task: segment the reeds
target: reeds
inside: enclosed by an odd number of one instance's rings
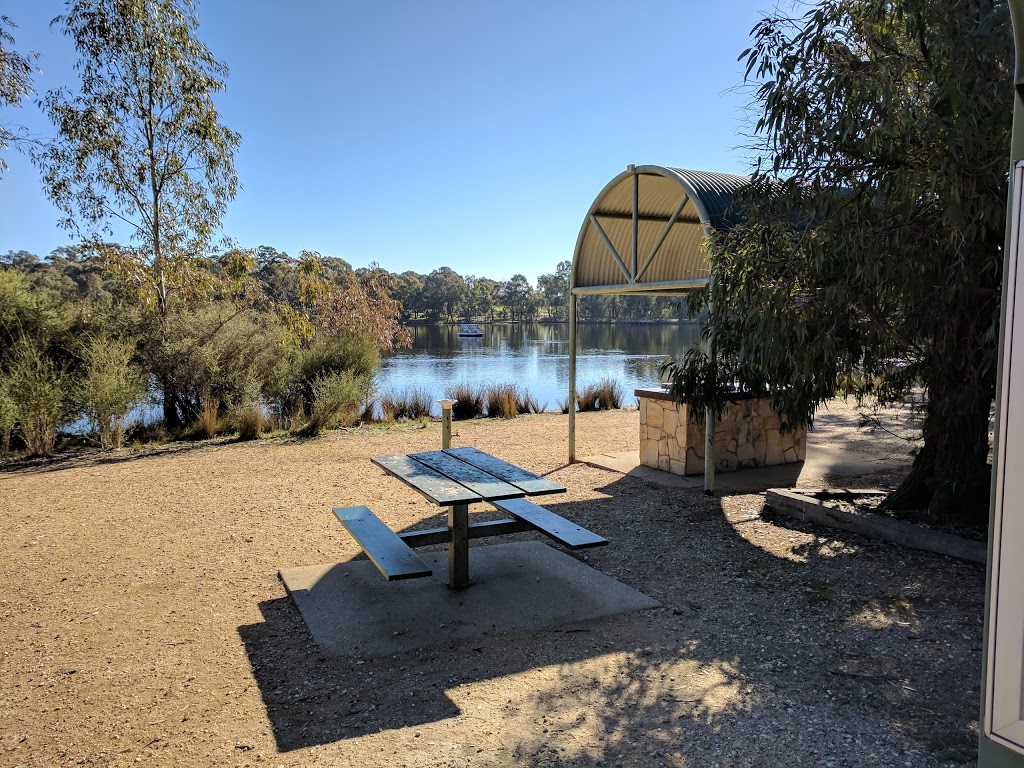
[[[508,419],[515,418],[518,414],[518,397],[515,386],[508,384],[503,385],[493,385],[487,388],[485,395],[487,413],[488,417],[498,417]]]
[[[467,383],[463,383],[447,387],[445,391],[445,398],[454,401],[452,408],[452,418],[457,421],[479,417],[484,414],[484,395],[481,389]]]
[[[518,387],[512,384],[490,385],[485,391],[483,397],[486,405],[487,417],[514,418],[519,414],[542,413],[544,408],[526,387]]]
[[[380,394],[380,403],[382,418],[385,422],[407,420],[414,420],[430,416],[433,401],[430,391],[420,386],[411,386],[401,390],[394,390]]]
[[[623,395],[621,382],[607,378],[597,383],[589,385],[577,394],[577,404],[579,411],[595,411],[615,409],[620,409]],[[568,401],[562,403],[563,413],[568,413]]]
[[[199,426],[202,434],[208,439],[215,437],[218,431],[218,418],[219,402],[217,398],[209,395],[203,397],[199,422]]]

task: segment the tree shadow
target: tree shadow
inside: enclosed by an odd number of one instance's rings
[[[620,476],[587,501],[543,500],[544,506],[610,539],[610,546],[571,555],[660,601],[663,607],[535,632],[502,633],[377,659],[328,656],[315,645],[290,597],[261,603],[262,623],[239,627],[280,750],[285,751],[448,720],[471,721],[463,692],[526,674],[529,684],[518,683],[502,721],[503,752],[473,756],[474,764],[595,765],[608,760],[625,765],[785,764],[896,765],[970,761],[975,753],[984,572],[976,566],[758,512],[757,497],[709,498],[699,492],[662,487]],[[441,514],[414,527],[440,523]],[[518,534],[509,540],[535,538],[538,534]]]

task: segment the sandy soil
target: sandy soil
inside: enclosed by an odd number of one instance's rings
[[[369,463],[370,456],[438,448],[440,427],[362,428],[307,441],[218,442],[0,467],[1,589],[0,596],[0,765],[505,766],[941,766],[972,763],[977,733],[984,572],[980,567],[762,514],[762,495],[709,498],[578,464],[566,466],[566,416],[545,413],[508,422],[480,421],[456,424],[455,445],[473,445],[556,479],[569,488],[550,508],[613,540],[611,546],[585,553],[589,564],[661,601],[663,608],[545,632],[491,636],[449,648],[440,629],[438,648],[382,659],[336,658],[319,652],[276,575],[279,567],[348,561],[358,553],[330,512],[332,506],[368,504],[395,529],[442,524],[438,509]],[[579,455],[639,447],[634,410],[579,416]],[[860,441],[849,412],[818,424]]]

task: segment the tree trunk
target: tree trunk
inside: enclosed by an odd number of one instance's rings
[[[947,355],[957,355],[961,364],[950,366],[949,357],[932,368],[937,373],[929,383],[927,413],[923,429],[924,445],[905,480],[884,502],[883,507],[892,510],[928,509],[928,516],[935,521],[953,521],[974,526],[984,526],[988,516],[990,472],[988,461],[990,411],[994,396],[995,375],[983,365],[984,346],[992,343],[982,336],[984,313],[976,308],[973,315],[967,307],[957,328],[955,343],[935,346]]]

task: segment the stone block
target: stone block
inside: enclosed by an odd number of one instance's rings
[[[641,430],[646,426],[647,420],[647,412],[649,400],[648,398],[640,397],[638,400],[638,407]]]
[[[663,408],[661,402],[652,400],[649,402],[647,414],[647,423],[649,427],[652,426],[660,429],[663,425]]]
[[[656,467],[658,462],[658,441],[649,439],[642,439],[640,442],[640,463],[646,466]]]
[[[686,458],[686,469],[685,474],[690,475],[701,474],[704,470],[704,464],[703,457],[697,455],[695,451],[692,448],[687,451]]]
[[[666,440],[668,447],[669,458],[674,461],[684,461],[686,452],[685,446],[680,446],[678,440],[672,437],[671,437]]]
[[[754,446],[748,442],[738,446],[736,453],[737,460],[744,466],[751,466],[756,454]]]
[[[670,471],[671,459],[666,455],[664,456],[659,456],[658,463],[658,469],[665,471]]]
[[[686,462],[674,459],[670,461],[670,467],[669,471],[674,474],[679,475],[686,475]]]
[[[674,435],[678,427],[678,411],[673,407],[667,407],[662,411],[663,425],[663,431],[669,435]]]
[[[784,455],[780,433],[776,430],[772,430],[766,434],[766,444],[765,465],[776,465],[784,463]]]
[[[726,456],[716,457],[715,464],[717,471],[728,472],[735,471],[737,467],[737,460],[734,454],[730,456]]]
[[[792,463],[797,461],[796,453],[795,448],[791,447],[785,449],[784,454],[785,459],[785,463]]]

